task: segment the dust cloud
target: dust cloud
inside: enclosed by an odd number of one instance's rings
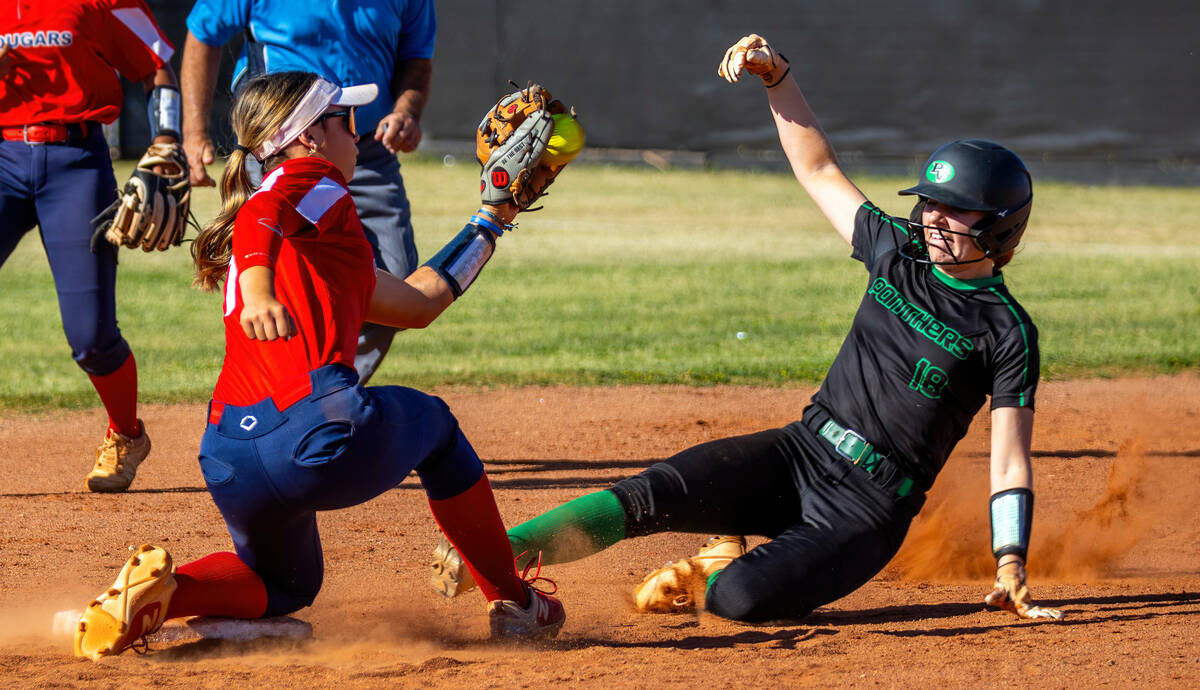
[[[1136,574],[1137,567],[1122,562],[1156,529],[1194,522],[1196,509],[1187,498],[1192,491],[1173,482],[1168,459],[1148,458],[1140,438],[1124,442],[1108,464],[1107,476],[1100,494],[1081,508],[1073,508],[1040,496],[1035,504],[1029,573],[1031,578],[1076,582]],[[957,471],[939,479],[928,505],[914,523],[903,547],[889,567],[906,580],[940,582],[973,581],[992,578],[996,569],[990,553],[990,529],[987,512],[988,487],[986,466],[970,475]],[[1080,459],[1054,459],[1059,462],[1076,462]]]

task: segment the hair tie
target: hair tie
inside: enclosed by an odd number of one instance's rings
[[[252,157],[256,160],[260,160],[254,154],[252,150],[247,147],[243,146],[239,144],[235,144],[233,149],[240,151],[247,157]]]

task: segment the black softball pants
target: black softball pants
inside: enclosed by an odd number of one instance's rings
[[[884,568],[898,550],[924,498],[920,493],[901,499],[881,488],[869,474],[833,452],[826,442],[797,422],[782,428],[714,441],[693,447],[612,486],[625,511],[627,538],[666,531],[712,534],[761,535],[770,539],[727,566],[708,589],[705,609],[722,617],[748,622],[798,618],[857,589]]]

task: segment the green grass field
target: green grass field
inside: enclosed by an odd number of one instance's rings
[[[417,386],[556,384],[577,385],[647,383],[782,385],[818,382],[838,349],[865,286],[865,272],[789,175],[740,171],[660,170],[576,163],[554,185],[544,210],[521,217],[519,230],[502,238],[497,253],[476,284],[429,329],[400,334],[374,382]],[[1040,325],[1044,378],[1105,377],[1179,372],[1200,367],[1200,195],[1188,188],[1121,188],[1041,183],[1025,244],[1005,274],[1009,287]],[[191,290],[187,246],[162,254],[122,250],[118,300],[120,327],[137,355],[143,402],[206,400],[221,364],[220,296]],[[86,376],[74,365],[62,332],[53,283],[37,233],[28,234],[0,272],[0,356],[0,410],[20,412],[98,404]],[[478,202],[476,164],[447,165],[440,159],[408,157],[404,165],[421,257],[426,259],[459,230]],[[906,213],[910,203],[894,194],[908,179],[857,176],[863,191],[890,213]],[[219,202],[215,189],[195,190],[194,212],[203,223],[213,216]],[[129,174],[124,162],[117,179]]]

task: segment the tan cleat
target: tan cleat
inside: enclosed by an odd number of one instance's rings
[[[447,598],[453,598],[464,592],[469,591],[477,586],[470,571],[458,551],[445,536],[441,535],[431,564],[432,572],[430,583],[435,590]]]
[[[159,629],[165,620],[170,601],[176,589],[171,556],[165,549],[143,544],[129,559],[111,587],[90,603],[80,619],[74,641],[75,656],[98,660],[104,656],[117,655]]]
[[[123,492],[131,485],[138,467],[147,456],[151,448],[150,439],[140,419],[139,426],[143,432],[137,437],[131,438],[109,429],[104,440],[98,449],[96,463],[86,480],[88,489],[94,492]]]
[[[708,578],[714,573],[725,568],[735,559],[746,553],[746,542],[742,536],[717,536],[709,540],[695,556],[670,563],[647,576],[634,590],[634,601],[637,612],[682,613],[694,611],[698,601],[703,601]]]

